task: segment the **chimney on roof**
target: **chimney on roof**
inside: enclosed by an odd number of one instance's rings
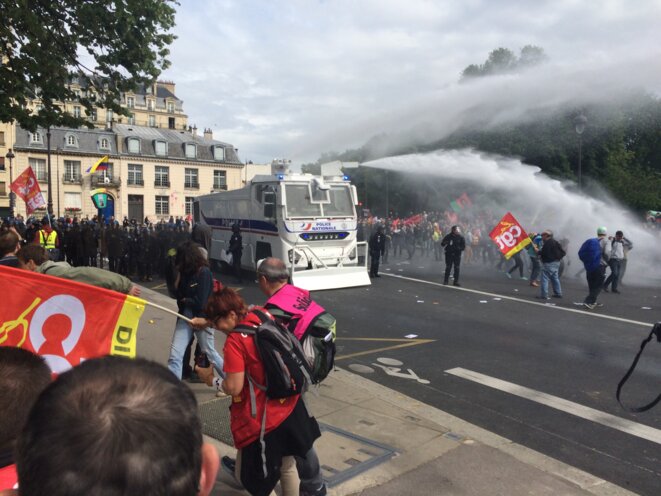
[[[197,136],[197,128],[195,124],[194,124],[191,130],[191,134],[194,136]]]
[[[211,129],[209,128],[205,128],[204,131],[204,139],[207,140],[213,140],[213,133]]]

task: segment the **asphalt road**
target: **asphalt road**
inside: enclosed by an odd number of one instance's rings
[[[519,278],[510,279],[494,269],[477,266],[462,267],[461,288],[440,285],[442,265],[431,258],[415,258],[410,262],[394,259],[382,266],[382,275],[369,287],[316,292],[314,297],[338,318],[338,365],[474,424],[640,494],[657,495],[661,492],[661,405],[646,413],[630,414],[617,405],[615,387],[632,362],[641,342],[650,332],[652,323],[661,320],[661,284],[654,288],[623,285],[621,295],[601,294],[602,307],[591,312],[573,304],[584,299],[588,289],[584,278],[565,277],[562,281],[564,297],[547,302],[533,298],[540,291]],[[661,393],[661,344],[652,341],[646,350],[633,378],[626,384],[625,399],[632,404],[645,404]],[[254,283],[242,284],[242,294],[249,303],[261,303],[265,300]],[[219,276],[220,280],[232,287],[232,277]],[[573,276],[577,268],[571,267],[566,276]]]
[[[505,274],[480,266],[463,267],[462,288],[440,286],[442,265],[424,257],[407,262],[391,258],[371,287],[319,292],[314,297],[339,318],[338,365],[366,375],[371,379],[491,431],[640,494],[658,495],[661,491],[661,407],[636,415],[627,413],[616,403],[615,387],[632,362],[641,342],[649,333],[653,322],[661,320],[661,288],[635,288],[625,284],[620,295],[604,294],[599,299],[605,306],[589,312],[574,304],[584,299],[588,286],[583,278],[563,278],[563,298],[547,302],[533,298],[540,292],[523,280],[506,278]],[[652,341],[624,392],[628,401],[639,404],[647,403],[661,393],[661,344]],[[470,379],[476,371],[479,382]]]

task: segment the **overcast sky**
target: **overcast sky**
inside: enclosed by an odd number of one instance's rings
[[[482,0],[325,0],[180,0],[175,31],[178,38],[171,48],[171,66],[161,77],[173,80],[191,124],[196,124],[199,130],[210,126],[216,139],[235,145],[243,161],[267,162],[276,157],[290,158],[296,163],[315,161],[322,152],[358,147],[371,137],[382,132],[396,133],[412,127],[432,129],[436,136],[452,130],[461,111],[508,92],[510,98],[552,105],[580,92],[590,96],[593,85],[617,84],[640,85],[658,93],[661,62],[661,0],[611,1],[559,0],[548,1]],[[508,77],[477,89],[457,84],[461,71],[470,63],[482,63],[493,48],[506,47],[517,53],[527,43],[543,47],[550,59],[550,65],[535,77]],[[515,118],[519,113],[499,113],[498,119]],[[547,89],[538,94],[543,80]]]

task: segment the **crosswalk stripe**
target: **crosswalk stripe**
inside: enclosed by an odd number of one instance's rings
[[[458,367],[446,370],[446,373],[502,391],[506,392],[525,399],[539,403],[570,414],[626,433],[661,445],[661,430],[657,429],[625,419],[548,394],[529,388],[495,378],[473,371]]]

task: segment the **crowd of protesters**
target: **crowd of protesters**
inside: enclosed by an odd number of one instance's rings
[[[428,259],[437,262],[445,262],[444,284],[448,284],[451,278],[454,285],[459,285],[459,265],[473,265],[495,270],[510,279],[517,277],[535,288],[540,288],[540,299],[562,298],[560,279],[568,273],[568,267],[574,262],[577,270],[570,273],[579,278],[585,269],[580,268],[580,261],[569,253],[577,253],[579,245],[570,247],[570,239],[540,226],[538,232],[528,232],[531,243],[508,259],[500,252],[496,243],[488,235],[500,220],[492,211],[473,208],[465,211],[456,212],[451,210],[414,213],[404,216],[394,214],[385,219],[366,214],[359,222],[358,231],[359,241],[370,241],[369,253],[371,258],[370,277],[378,277],[379,263],[388,264],[389,260],[401,262]],[[606,264],[611,270],[610,278],[604,284],[604,290],[608,291],[609,284],[617,292],[626,268],[628,254],[632,246],[627,239],[624,250],[619,250],[615,260]],[[463,238],[460,249],[453,248],[451,239],[454,232]],[[655,230],[657,225],[648,221],[644,228]],[[549,282],[552,287],[552,295],[548,290]],[[547,241],[545,250],[543,241]]]

